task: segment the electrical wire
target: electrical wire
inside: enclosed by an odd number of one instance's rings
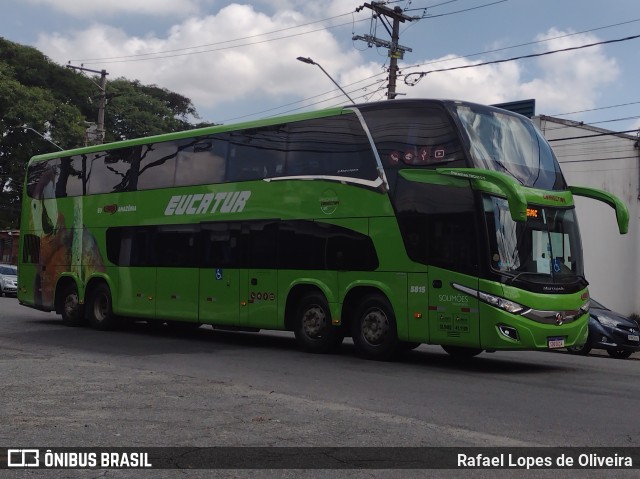
[[[422,17],[428,19],[434,18],[452,15],[465,12],[474,10],[506,2],[509,0],[499,0],[494,2],[465,9],[441,14],[433,15],[426,15]],[[406,11],[424,10],[424,8],[416,8],[408,10]]]
[[[405,84],[409,86],[414,86],[425,76],[432,73],[451,71],[463,69],[474,68],[493,64],[497,64],[519,60],[549,55],[557,53],[577,50],[601,45],[627,41],[640,38],[640,35],[635,35],[617,39],[598,42],[596,42],[589,44],[544,52],[497,60],[470,65],[465,65],[440,69],[432,70],[424,72],[413,72],[405,75]],[[414,75],[418,75],[417,79],[413,81],[408,81],[409,77]]]
[[[349,15],[353,15],[354,12],[349,12],[331,17],[299,25],[284,28],[272,31],[238,38],[234,39],[182,48],[149,53],[120,56],[70,60],[74,62],[80,62],[97,61],[119,59],[133,58],[143,56],[155,55],[167,53],[173,53],[188,50],[213,46],[223,44],[230,43],[273,34],[295,29],[340,18]]]
[[[577,35],[583,34],[633,23],[640,22],[640,18],[614,24],[603,26],[577,32],[565,34],[540,40],[489,50],[454,57],[431,61],[425,63],[405,66],[404,69],[411,68],[417,68],[439,63],[447,62],[459,59],[466,59],[481,55],[503,51],[521,47],[539,44]]]

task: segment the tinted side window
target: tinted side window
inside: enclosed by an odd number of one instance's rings
[[[199,257],[198,253],[200,249],[198,242],[199,232],[197,226],[186,225],[182,226],[177,225],[175,226],[162,226],[158,227],[154,240],[156,254],[157,266],[162,267],[198,267]]]
[[[38,236],[30,234],[20,234],[23,242],[23,255],[22,259],[23,263],[39,264],[40,258],[40,239]]]
[[[178,148],[176,160],[175,186],[183,186],[223,182],[225,178],[226,166],[226,158],[228,142],[225,139],[211,136],[212,137],[198,138],[182,142],[185,143]]]
[[[478,239],[474,198],[472,190],[411,182],[399,177],[396,195],[394,200],[399,224],[408,255],[412,260],[425,264],[429,264],[467,273],[477,273],[478,263]]]
[[[454,125],[445,111],[437,108],[391,108],[379,110],[369,111],[364,114],[383,164],[390,167],[427,166],[431,164],[464,159],[463,150]]]
[[[259,268],[268,269],[277,267],[277,237],[278,223],[274,221],[270,222],[250,222],[243,225],[244,246],[246,254],[245,259],[245,267],[250,268]]]
[[[237,181],[259,180],[276,176],[281,176],[284,167],[286,139],[282,126],[271,126],[269,127],[259,128],[229,133],[228,166],[226,181],[230,182]]]
[[[327,244],[327,263],[328,269],[348,271],[370,271],[374,270],[378,267],[379,263],[375,248],[370,237],[341,227],[340,230],[334,230]]]
[[[137,189],[141,190],[159,188],[172,187],[174,184],[174,180],[176,172],[176,158],[178,150],[178,145],[173,141],[148,144],[141,147],[141,156],[138,176],[137,181]]]
[[[287,125],[288,138],[287,159],[285,175],[289,176],[304,175],[314,175],[343,176],[373,180],[377,178],[376,162],[371,147],[358,119],[355,114],[294,122]]]
[[[88,162],[86,169],[87,181],[87,189],[89,194],[94,194],[129,191],[136,189],[137,185],[138,172],[140,159],[140,147],[132,147],[128,148],[122,148],[96,154],[92,160]]]
[[[239,268],[242,263],[241,236],[241,223],[210,223],[202,226],[203,267],[216,268]]]
[[[86,188],[84,180],[85,155],[76,155],[78,156],[61,158],[59,172],[56,182],[55,191],[56,197],[76,196],[80,196],[86,193]]]
[[[362,112],[370,130],[393,192],[398,170],[404,168],[436,166],[461,167],[467,166],[463,147],[458,138],[457,130],[445,111],[438,108],[427,107],[419,108],[396,107]]]
[[[39,162],[29,166],[27,173],[27,177],[26,181],[27,187],[27,193],[29,197],[38,199],[42,199],[42,193],[40,185],[42,176],[47,172],[48,166],[48,162]]]
[[[287,269],[305,269],[309,270],[318,269],[326,269],[325,259],[327,238],[329,234],[330,225],[321,224],[308,221],[285,221],[280,224],[278,237],[279,255],[278,268]]]
[[[155,266],[154,249],[155,227],[118,227],[116,228],[109,228],[106,233],[107,256],[110,262],[120,266],[125,266],[144,267]]]

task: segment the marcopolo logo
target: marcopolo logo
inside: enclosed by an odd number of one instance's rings
[[[237,191],[235,192],[224,192],[204,194],[177,195],[171,197],[165,209],[165,216],[178,215],[190,215],[207,214],[243,212],[247,202],[251,195],[251,191]]]

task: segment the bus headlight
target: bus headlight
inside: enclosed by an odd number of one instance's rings
[[[451,283],[451,286],[455,289],[477,298],[482,301],[490,305],[504,310],[513,314],[521,314],[526,308],[522,305],[513,301],[494,295],[483,292],[455,283]]]
[[[526,308],[518,303],[497,296],[482,292],[478,292],[478,299],[484,302],[493,306],[504,310],[510,313],[514,314],[518,314],[522,312]]]

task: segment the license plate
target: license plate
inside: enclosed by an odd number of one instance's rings
[[[640,340],[640,336],[636,335],[628,335],[628,340],[630,341],[639,342]]]
[[[550,349],[563,348],[565,347],[565,341],[563,337],[552,337],[548,338],[548,348]]]

